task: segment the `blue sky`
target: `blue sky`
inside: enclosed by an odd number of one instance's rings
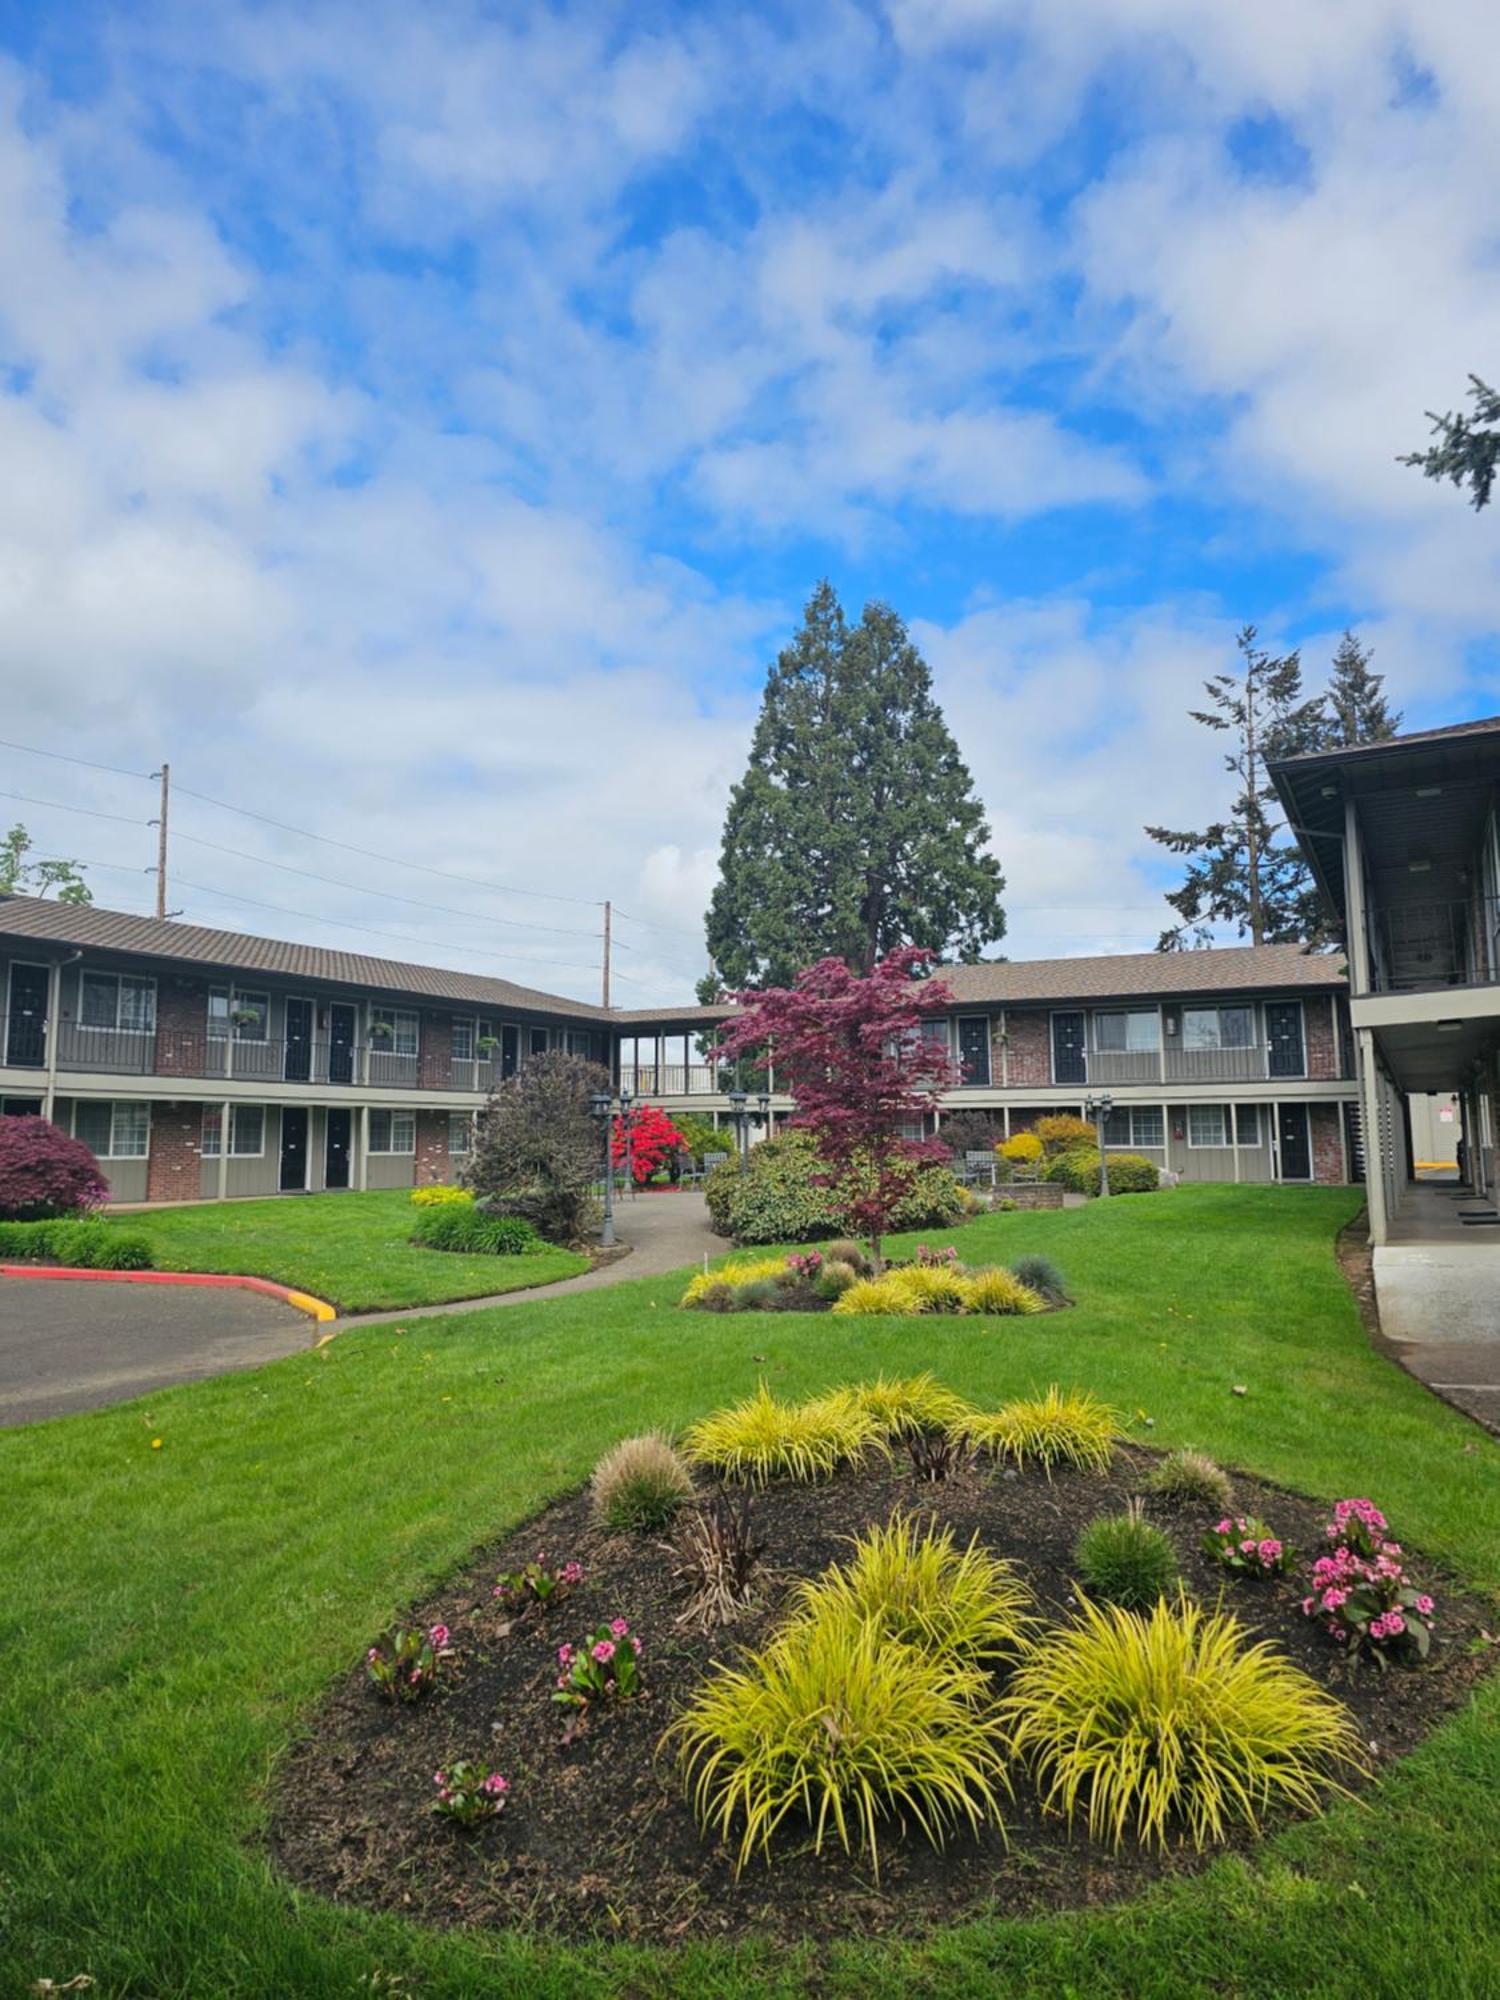
[[[1193,823],[1221,805],[1213,745],[1184,715],[1246,621],[1321,672],[1345,623],[1358,626],[1413,726],[1496,710],[1500,525],[1394,463],[1476,371],[1500,370],[1500,70],[1480,60],[1488,13],[1472,0],[1265,0],[914,0],[808,8],[165,5],[0,4],[0,659],[7,738],[146,773],[166,755],[183,787],[260,812],[256,822],[182,795],[173,903],[195,919],[479,968],[591,995],[597,901],[621,905],[620,999],[648,1003],[691,985],[727,791],[742,766],[763,667],[825,573],[851,607],[880,595],[911,621],[991,815],[1017,956],[1144,947],[1160,929],[1163,871],[1141,822]],[[146,908],[148,785],[0,749],[0,808],[89,862],[100,901]],[[350,848],[507,886],[486,891]]]

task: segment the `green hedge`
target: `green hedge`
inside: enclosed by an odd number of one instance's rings
[[[129,1234],[96,1221],[56,1219],[26,1222],[0,1221],[0,1261],[17,1261],[51,1259],[66,1267],[105,1270],[152,1269],[154,1261],[151,1245],[146,1236]]]
[[[752,1147],[743,1174],[735,1157],[713,1170],[705,1184],[705,1195],[714,1231],[744,1244],[814,1241],[846,1234],[850,1224],[828,1189],[814,1183],[820,1170],[812,1138],[797,1130]],[[939,1164],[920,1167],[913,1191],[897,1208],[891,1223],[892,1231],[949,1227],[968,1212],[971,1205],[950,1169]]]
[[[529,1254],[548,1247],[531,1223],[516,1215],[492,1215],[475,1206],[452,1203],[428,1208],[419,1215],[411,1240],[422,1246],[444,1251],[502,1256]]]
[[[1097,1197],[1101,1189],[1100,1156],[1096,1150],[1079,1148],[1062,1154],[1048,1165],[1044,1174],[1045,1180],[1060,1184],[1074,1193]],[[1109,1157],[1109,1181],[1111,1194],[1127,1194],[1154,1191],[1159,1187],[1159,1170],[1151,1161],[1140,1155],[1110,1152]]]

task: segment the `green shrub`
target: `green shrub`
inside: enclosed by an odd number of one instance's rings
[[[66,1268],[112,1270],[152,1269],[154,1259],[150,1243],[145,1236],[111,1228],[102,1222],[80,1221],[56,1221],[28,1226],[43,1233],[33,1239],[33,1248],[16,1254],[52,1258]]]
[[[985,1675],[952,1657],[891,1641],[875,1623],[826,1598],[813,1612],[794,1618],[764,1650],[715,1671],[670,1730],[699,1820],[721,1840],[738,1838],[737,1871],[758,1849],[770,1861],[772,1839],[789,1820],[812,1828],[815,1852],[831,1837],[879,1871],[878,1832],[885,1823],[915,1824],[937,1845],[955,1824],[976,1828],[999,1819],[1000,1793],[1007,1788],[1004,1741],[994,1728]]]
[[[839,1238],[825,1244],[824,1253],[826,1262],[838,1262],[849,1266],[857,1276],[866,1276],[871,1274],[873,1267],[866,1247],[850,1238]]]
[[[857,1279],[857,1273],[851,1265],[837,1260],[825,1259],[823,1267],[814,1283],[814,1289],[818,1298],[828,1303],[834,1303]]]
[[[713,1228],[719,1233],[747,1245],[834,1239],[849,1226],[833,1192],[816,1180],[823,1170],[810,1135],[792,1130],[752,1148],[743,1170],[734,1158],[709,1173],[704,1190]],[[948,1227],[966,1211],[963,1193],[950,1168],[930,1163],[919,1168],[911,1191],[895,1206],[889,1226],[894,1231]],[[849,1252],[859,1247],[840,1241],[829,1248],[838,1261],[855,1263]],[[856,1268],[868,1260],[861,1250]]]
[[[1079,1581],[1089,1596],[1131,1610],[1147,1610],[1169,1590],[1179,1575],[1175,1552],[1168,1536],[1159,1528],[1144,1519],[1137,1503],[1123,1514],[1097,1517],[1084,1528],[1075,1545],[1074,1560]]]
[[[1207,1455],[1190,1448],[1172,1452],[1156,1466],[1145,1482],[1148,1491],[1167,1502],[1180,1505],[1192,1505],[1219,1512],[1226,1512],[1233,1503],[1232,1484],[1227,1474]]]
[[[1098,1194],[1100,1154],[1093,1147],[1077,1147],[1051,1156],[1041,1171],[1045,1181],[1062,1185],[1071,1192],[1082,1194]]]
[[[1101,1186],[1100,1157],[1097,1150],[1081,1148],[1058,1155],[1044,1170],[1044,1179],[1061,1184],[1074,1193],[1097,1196]],[[1155,1191],[1159,1185],[1159,1170],[1151,1161],[1140,1155],[1111,1152],[1109,1156],[1109,1182],[1112,1195]]]
[[[450,1252],[503,1256],[527,1254],[545,1248],[543,1240],[531,1223],[516,1215],[492,1215],[471,1204],[446,1203],[423,1208],[416,1221],[412,1240],[425,1247]]]
[[[596,1467],[590,1484],[596,1517],[614,1531],[656,1531],[666,1526],[681,1504],[693,1496],[693,1483],[685,1461],[667,1436],[654,1432],[623,1440],[603,1456]]]
[[[1097,1131],[1093,1124],[1072,1114],[1054,1114],[1038,1118],[1033,1128],[1034,1135],[1040,1143],[1044,1154],[1049,1160],[1059,1155],[1082,1148],[1093,1149],[1097,1148]]]
[[[0,1220],[0,1260],[13,1261],[45,1257],[50,1255],[51,1232],[55,1224],[48,1220],[18,1221]]]
[[[1078,1622],[1053,1633],[1023,1659],[1000,1706],[1016,1753],[1031,1766],[1044,1807],[1072,1820],[1082,1811],[1091,1836],[1120,1847],[1128,1831],[1144,1844],[1164,1845],[1175,1827],[1197,1848],[1222,1840],[1236,1821],[1255,1827],[1273,1807],[1315,1811],[1338,1766],[1360,1767],[1361,1745],[1343,1706],[1265,1642],[1250,1644],[1237,1620],[1181,1600],[1174,1606],[1160,1600],[1147,1616],[1084,1602]]]
[[[853,1541],[851,1557],[798,1588],[795,1603],[812,1616],[839,1605],[854,1619],[877,1624],[886,1639],[987,1671],[1019,1652],[1036,1623],[1034,1594],[1008,1563],[980,1546],[976,1536],[961,1550],[951,1529],[895,1516],[883,1527],[872,1527]]]
[[[1070,1302],[1065,1278],[1057,1266],[1047,1257],[1039,1254],[1029,1254],[1016,1259],[1010,1267],[1013,1276],[1022,1284],[1042,1297],[1047,1303],[1057,1305]]]

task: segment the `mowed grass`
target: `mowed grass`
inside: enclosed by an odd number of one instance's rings
[[[1500,1957],[1500,1678],[1366,1797],[1134,1903],[1027,1921],[982,1919],[907,1942],[855,1940],[790,1952],[708,1945],[656,1950],[623,1939],[579,1947],[513,1934],[438,1933],[297,1894],[279,1879],[261,1844],[276,1759],[375,1632],[456,1569],[468,1551],[584,1478],[607,1444],[655,1424],[677,1427],[766,1379],[780,1395],[925,1368],[985,1403],[1056,1380],[1096,1390],[1156,1445],[1190,1444],[1316,1495],[1373,1494],[1413,1545],[1492,1592],[1500,1588],[1500,1447],[1370,1351],[1331,1254],[1333,1235],[1356,1205],[1349,1191],[1194,1188],[1052,1215],[987,1217],[962,1234],[967,1259],[1054,1256],[1081,1302],[1063,1314],[993,1321],[691,1316],[674,1308],[684,1277],[639,1279],[590,1295],[343,1334],[320,1354],[0,1437],[8,1525],[0,1565],[0,1994],[87,1971],[98,1995],[522,1997],[621,1995],[1037,1995],[1142,2000],[1181,1995],[1494,1996]],[[589,1823],[579,1819],[579,1866],[587,1867]]]
[[[351,1312],[464,1300],[547,1284],[587,1269],[587,1258],[554,1246],[530,1255],[499,1257],[449,1253],[416,1246],[409,1240],[418,1214],[406,1189],[270,1198],[145,1211],[108,1218],[112,1226],[148,1237],[159,1269],[255,1275],[298,1287]]]

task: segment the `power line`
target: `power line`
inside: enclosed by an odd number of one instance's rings
[[[0,791],[0,797],[15,801],[76,814],[107,820],[144,829],[147,822],[125,816],[105,812],[94,809],[68,805],[58,801],[41,799],[8,791]]]
[[[16,750],[26,754],[68,763],[114,775],[145,781],[149,780],[150,774],[130,771],[70,755],[0,739],[0,747]]]

